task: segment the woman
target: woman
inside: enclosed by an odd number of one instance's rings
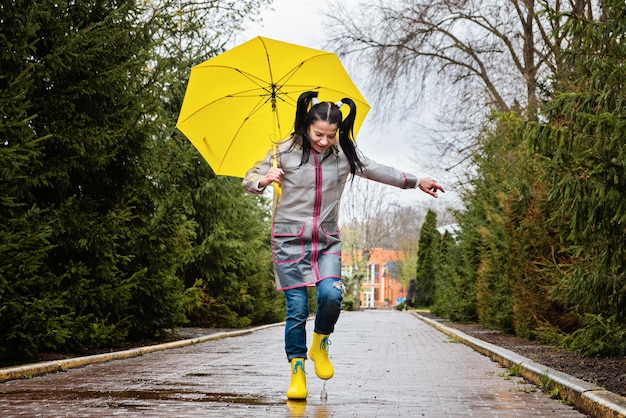
[[[340,314],[343,288],[341,280],[341,242],[337,223],[341,196],[348,178],[355,175],[402,188],[418,188],[435,197],[443,188],[430,178],[421,179],[367,159],[357,151],[353,141],[353,129],[356,113],[356,104],[346,97],[337,103],[317,102],[317,92],[304,92],[298,99],[293,133],[289,139],[280,143],[275,151],[269,151],[264,159],[258,162],[247,173],[242,185],[251,193],[262,193],[267,186],[276,182],[281,188],[281,195],[275,194],[272,224],[272,241],[274,269],[277,289],[283,291],[286,299],[285,349],[291,367],[291,382],[287,392],[288,399],[306,399],[307,393],[304,367],[307,351],[305,326],[309,314],[307,286],[316,286],[317,306],[312,344],[308,354],[314,363],[316,375],[323,380],[333,378],[334,370],[328,356],[329,338]],[[350,106],[349,113],[343,121],[340,105]]]

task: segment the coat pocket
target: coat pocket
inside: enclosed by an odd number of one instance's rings
[[[272,230],[272,242],[274,262],[278,264],[293,263],[298,262],[304,258],[305,251],[304,232],[304,224],[299,225],[285,224],[274,224]]]
[[[333,254],[341,256],[342,244],[340,237],[340,231],[338,225],[335,223],[324,223],[321,227],[323,234],[324,243],[322,252],[325,254]]]

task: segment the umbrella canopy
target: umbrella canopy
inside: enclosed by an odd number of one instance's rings
[[[274,144],[290,135],[293,129],[297,99],[304,91],[317,91],[319,100],[336,102],[345,97],[351,98],[357,105],[357,115],[354,128],[356,134],[370,107],[348,75],[336,54],[257,36],[251,40],[193,67],[190,75],[177,126],[200,152],[216,174],[238,177],[244,177],[247,170],[267,152]]]

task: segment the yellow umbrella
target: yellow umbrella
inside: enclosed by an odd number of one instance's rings
[[[257,36],[251,40],[193,67],[190,75],[177,126],[200,152],[216,174],[238,177],[244,177],[247,170],[278,142],[292,133],[297,99],[303,91],[319,91],[319,101],[338,101],[347,96],[357,103],[357,115],[354,130],[356,134],[370,107],[348,75],[336,54]]]

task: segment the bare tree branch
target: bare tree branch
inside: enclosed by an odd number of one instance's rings
[[[401,117],[411,116],[414,106],[427,99],[427,91],[436,89],[438,98],[445,97],[445,110],[461,127],[472,123],[477,134],[489,120],[491,110],[524,112],[529,118],[535,118],[541,96],[551,81],[551,75],[559,66],[556,58],[565,39],[560,30],[562,24],[558,17],[567,12],[591,16],[598,11],[599,0],[569,0],[568,5],[559,0],[412,0],[399,1],[381,0],[364,0],[358,10],[349,10],[338,0],[328,15],[335,29],[328,45],[345,57],[350,57],[361,66],[371,66],[368,90],[373,91],[377,107],[403,110]],[[474,148],[461,146],[469,151]]]

